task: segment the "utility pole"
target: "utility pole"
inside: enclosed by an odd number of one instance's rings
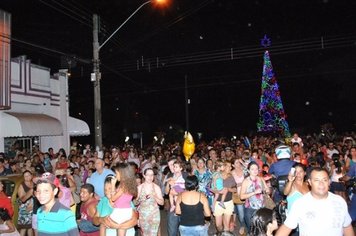
[[[94,85],[94,118],[95,128],[94,126],[95,132],[95,148],[99,148],[99,150],[102,150],[102,126],[101,101],[100,82],[101,78],[100,67],[99,51],[131,18],[144,6],[150,3],[157,1],[158,4],[162,4],[165,2],[161,0],[148,0],[140,5],[113,33],[100,45],[98,40],[99,26],[99,19],[97,14],[93,14],[93,72],[91,75],[91,80]]]
[[[98,39],[99,23],[98,15],[94,14],[93,17],[93,72],[91,75],[91,81],[93,82],[94,86],[94,118],[95,128],[94,126],[95,133],[95,148],[99,147],[100,150],[102,150],[102,121],[101,116],[102,118],[101,109],[101,96],[100,79],[101,81],[100,64],[99,53],[100,47]]]

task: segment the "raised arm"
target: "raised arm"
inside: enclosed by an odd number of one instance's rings
[[[292,176],[289,172],[288,176],[288,180],[285,184],[285,186],[283,194],[287,196],[292,192],[293,188],[293,183],[295,179],[295,176]]]

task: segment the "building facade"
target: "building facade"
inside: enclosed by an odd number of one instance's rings
[[[10,109],[4,109],[0,111],[0,152],[13,153],[21,149],[26,149],[27,152],[31,152],[33,147],[37,147],[42,151],[47,151],[51,146],[55,151],[63,147],[68,153],[70,146],[70,137],[89,135],[90,131],[88,125],[83,121],[69,116],[68,83],[67,71],[63,70],[50,76],[50,69],[33,64],[24,55],[16,58],[11,59]]]

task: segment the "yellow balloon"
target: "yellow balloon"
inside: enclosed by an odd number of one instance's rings
[[[195,149],[195,144],[192,135],[188,132],[186,131],[184,136],[183,153],[185,157],[186,161],[190,161],[189,160],[194,153]]]

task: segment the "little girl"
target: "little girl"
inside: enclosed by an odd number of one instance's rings
[[[216,170],[212,175],[212,180],[211,187],[213,191],[223,191],[224,189],[223,183],[222,172],[224,171],[225,167],[223,162],[218,160],[215,166]],[[224,203],[227,193],[228,192],[224,192],[222,193],[221,201],[219,201],[218,205],[224,209],[225,209],[225,207]],[[220,194],[219,192],[218,192],[214,194],[213,209],[214,209],[216,202]]]
[[[59,189],[58,198],[60,203],[69,208],[71,208],[74,204],[74,200],[71,191],[68,179],[66,175],[63,175],[59,176]]]
[[[137,196],[137,187],[135,174],[132,169],[128,164],[124,163],[118,163],[114,168],[116,176],[116,179],[113,179],[112,184],[112,190],[117,190],[112,192],[112,195],[110,199],[113,204],[113,212],[111,213],[110,218],[119,224],[124,222],[132,218],[132,211],[133,211],[131,203],[132,199]],[[117,236],[126,236],[126,230],[124,229],[117,229]],[[117,189],[115,188],[116,182],[120,182],[120,183]]]
[[[170,206],[171,204],[170,212],[174,212],[175,208],[175,204],[178,194],[183,192],[185,189],[185,181],[182,175],[183,165],[183,163],[178,161],[176,161],[173,165],[173,176],[168,182],[171,187],[169,194]]]
[[[19,232],[17,230],[12,222],[8,212],[7,209],[3,208],[0,208],[0,235],[3,236],[20,236]]]

